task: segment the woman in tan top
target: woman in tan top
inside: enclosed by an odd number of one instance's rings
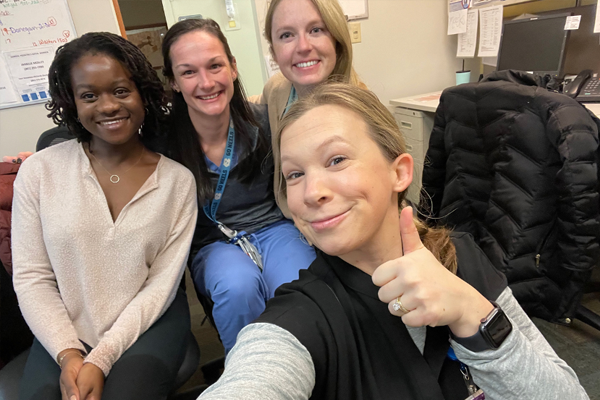
[[[20,399],[90,400],[111,399],[165,399],[171,391],[185,352],[185,338],[191,328],[185,293],[177,291],[183,274],[197,215],[195,182],[191,173],[183,166],[155,152],[157,141],[167,114],[164,91],[156,73],[139,49],[121,37],[110,33],[88,33],[59,49],[49,71],[51,101],[47,106],[54,121],[65,123],[77,139],[58,144],[32,155],[22,166],[14,185],[13,222],[13,281],[23,315],[36,338],[29,355],[21,383]]]
[[[265,20],[265,33],[273,57],[278,64],[281,72],[271,78],[264,87],[263,94],[259,98],[260,102],[268,105],[273,144],[277,143],[279,123],[286,110],[296,99],[301,98],[317,85],[332,77],[348,83],[366,88],[357,75],[352,66],[352,46],[345,16],[341,7],[337,0],[273,0],[269,6]],[[282,200],[281,193],[279,150],[277,146],[273,145],[275,167],[274,186],[277,203],[287,218],[291,218],[286,202]]]

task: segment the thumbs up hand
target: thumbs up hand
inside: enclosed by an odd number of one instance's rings
[[[477,332],[480,322],[493,308],[492,304],[475,289],[445,268],[422,243],[413,220],[411,207],[405,207],[400,214],[400,228],[403,250],[403,256],[385,263],[378,267],[373,274],[372,279],[375,285],[380,286],[379,297],[382,302],[388,303],[389,310],[392,315],[400,316],[406,325],[416,327],[428,325],[433,327],[448,325],[455,335],[461,337],[472,336]]]

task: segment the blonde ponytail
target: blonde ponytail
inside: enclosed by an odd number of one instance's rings
[[[456,274],[457,268],[457,260],[455,247],[450,238],[450,230],[446,228],[434,228],[428,226],[416,216],[413,219],[423,245],[437,258],[444,267],[454,274]]]

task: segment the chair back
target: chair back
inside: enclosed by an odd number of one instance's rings
[[[57,126],[46,131],[41,134],[36,145],[36,151],[39,151],[56,144],[69,140],[74,139],[74,137],[66,126]]]
[[[554,321],[572,317],[581,298],[584,286],[600,253],[600,197],[598,193],[598,127],[583,106],[567,96],[549,91],[525,79],[523,83],[499,79],[453,87],[443,92],[437,111],[423,174],[423,191],[420,208],[432,216],[428,222],[471,233],[495,266],[505,274],[516,298],[530,315]]]

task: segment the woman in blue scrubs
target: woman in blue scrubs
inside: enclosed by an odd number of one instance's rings
[[[170,81],[174,92],[172,119],[172,127],[168,141],[170,156],[189,168],[196,177],[200,210],[191,253],[191,273],[197,292],[213,302],[212,315],[227,353],[232,348],[241,329],[260,315],[277,287],[298,278],[298,271],[309,266],[315,257],[314,251],[291,222],[285,218],[276,204],[272,187],[274,169],[270,145],[271,139],[266,105],[255,105],[247,102],[239,77],[235,59],[218,24],[210,19],[180,21],[168,31],[163,42],[164,74]]]

